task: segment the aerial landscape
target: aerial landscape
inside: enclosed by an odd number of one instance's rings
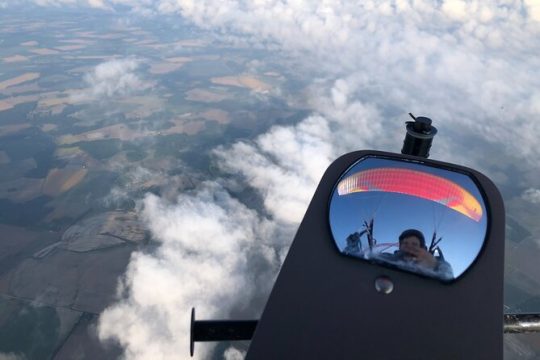
[[[502,192],[506,209],[505,307],[508,312],[540,312],[540,176],[540,151],[536,144],[540,134],[540,78],[534,75],[540,63],[536,54],[540,49],[540,6],[492,3],[481,9],[476,2],[465,2],[469,12],[454,4],[400,8],[399,1],[385,7],[365,6],[360,16],[345,4],[318,8],[291,3],[258,5],[237,4],[228,10],[211,1],[194,7],[187,2],[52,1],[20,2],[0,2],[0,359],[150,359],[189,358],[189,311],[195,305],[202,318],[258,318],[316,185],[329,163],[343,153],[363,149],[399,152],[409,111],[432,117],[439,132],[432,149],[432,158],[475,168],[489,176]],[[540,334],[505,335],[505,359],[532,359],[540,357]],[[198,358],[242,359],[248,343],[200,345]],[[427,26],[422,19],[433,17],[441,23]]]
[[[169,36],[170,42],[136,26],[94,29],[94,20],[109,26],[103,19],[81,14],[63,21],[53,15],[47,22],[34,18],[2,16],[0,147],[1,173],[0,225],[2,236],[1,269],[2,317],[0,348],[7,353],[23,354],[28,358],[40,358],[42,353],[57,358],[75,358],[80,351],[89,358],[101,357],[99,341],[86,329],[95,325],[96,318],[114,299],[118,278],[125,270],[133,251],[149,245],[152,240],[136,210],[136,201],[146,192],[171,194],[194,188],[198,182],[211,174],[211,164],[206,150],[217,144],[258,133],[277,119],[284,122],[302,113],[302,108],[292,108],[270,93],[285,78],[274,69],[246,69],[242,52],[209,48],[207,39],[186,26],[185,32]],[[153,77],[145,80],[124,70],[142,68]],[[122,55],[111,55],[110,48],[122,49]],[[25,339],[16,334],[38,332]]]

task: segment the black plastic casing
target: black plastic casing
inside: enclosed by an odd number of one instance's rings
[[[331,164],[325,173],[315,193],[288,253],[254,334],[246,359],[250,360],[271,359],[503,359],[503,286],[505,218],[502,198],[494,184],[485,176],[474,170],[455,165],[412,156],[373,151],[359,151],[344,155]],[[341,176],[351,165],[366,156],[400,160],[404,159],[466,174],[477,184],[484,199],[488,218],[486,239],[479,255],[471,267],[455,281],[447,283],[356,259],[340,254],[332,237],[328,219],[328,203],[335,185]],[[389,295],[376,292],[374,282],[379,276],[387,276],[394,282],[394,289]]]

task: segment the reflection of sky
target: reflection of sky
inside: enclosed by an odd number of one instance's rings
[[[336,190],[332,197],[330,208],[330,221],[332,232],[340,250],[345,249],[347,236],[356,231],[361,231],[363,222],[374,218],[374,236],[378,244],[385,243],[397,243],[400,232],[412,228],[422,231],[426,239],[426,244],[428,248],[434,231],[443,239],[438,245],[442,251],[447,262],[451,264],[455,278],[463,273],[474,260],[482,247],[487,227],[486,212],[482,198],[474,182],[465,175],[431,167],[424,166],[409,162],[373,158],[369,158],[353,166],[342,179],[359,171],[374,168],[384,167],[405,168],[421,171],[443,177],[461,186],[471,193],[482,205],[483,215],[481,220],[477,222],[462,214],[441,204],[428,200],[404,194],[377,192],[362,192],[339,196]],[[390,253],[398,249],[396,245],[385,250],[381,247],[380,249]],[[367,249],[367,238],[363,235],[362,240],[363,249]]]

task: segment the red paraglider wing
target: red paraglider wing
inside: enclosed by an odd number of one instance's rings
[[[419,171],[400,168],[377,168],[375,169],[363,170],[347,177],[339,182],[338,187],[338,195],[345,195],[357,192],[378,191],[404,194],[436,202],[448,207],[478,222],[482,218],[483,212],[482,207],[477,199],[465,189],[457,184],[440,176]]]

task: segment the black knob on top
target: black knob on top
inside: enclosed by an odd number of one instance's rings
[[[407,132],[401,153],[404,154],[428,158],[433,138],[437,134],[437,129],[432,124],[432,119],[425,117],[414,117],[410,112],[409,115],[415,120],[406,122],[406,128]]]

